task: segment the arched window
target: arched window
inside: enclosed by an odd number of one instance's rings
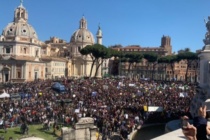
[[[24,48],[24,54],[26,54],[27,50],[28,49]]]
[[[10,51],[10,47],[6,47],[6,53],[9,54],[10,54],[11,50]]]
[[[20,12],[18,12],[16,16],[18,19],[20,16]]]
[[[22,11],[21,16],[21,18],[24,18],[24,13]]]

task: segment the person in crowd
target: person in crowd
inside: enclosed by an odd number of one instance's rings
[[[183,133],[188,140],[206,140],[208,139],[208,135],[210,135],[210,125],[208,125],[206,115],[206,108],[208,107],[204,106],[201,106],[198,111],[198,116],[197,116],[193,118],[193,125],[189,124],[188,122],[187,127],[188,128],[183,129]],[[182,117],[182,119],[189,119],[187,118],[189,117],[186,116]]]
[[[46,119],[53,123],[58,123],[64,125],[68,125],[75,126],[79,119],[83,117],[93,117],[95,125],[99,128],[99,132],[101,133],[103,138],[108,138],[114,132],[121,133],[123,137],[127,138],[127,135],[136,128],[140,128],[140,126],[149,123],[157,123],[155,122],[163,123],[180,117],[178,116],[189,115],[189,109],[190,103],[195,93],[196,85],[191,83],[172,81],[167,82],[159,81],[144,81],[127,78],[122,79],[120,78],[116,79],[112,78],[98,79],[68,79],[62,78],[59,82],[65,85],[66,89],[65,93],[60,93],[51,88],[54,83],[54,80],[37,80],[32,82],[28,82],[15,84],[5,87],[5,91],[11,95],[20,94],[22,98],[18,99],[5,99],[0,102],[0,118],[3,117],[7,119],[11,126],[16,126],[20,124],[22,120],[27,122],[27,124],[44,124]],[[149,106],[155,106],[162,107],[162,111],[152,112],[146,109]]]

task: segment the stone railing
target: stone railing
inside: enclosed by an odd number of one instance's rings
[[[173,131],[160,136],[153,139],[151,140],[181,140],[185,139],[185,136],[183,134],[181,129],[177,129],[179,130],[175,130]]]

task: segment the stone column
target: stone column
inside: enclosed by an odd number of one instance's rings
[[[23,80],[25,78],[26,80],[26,73],[27,75],[26,71],[26,67],[24,63],[23,68]]]
[[[80,76],[83,76],[84,74],[84,63],[82,63],[81,66],[81,72]]]
[[[9,70],[8,73],[8,81],[10,81],[11,77],[11,72],[10,71],[12,70]]]
[[[5,78],[4,71],[2,71],[2,82],[4,83],[5,82]]]
[[[13,79],[14,75],[14,65],[12,65],[11,68],[11,79]]]
[[[24,73],[24,69],[23,68],[24,66],[22,64],[21,69],[21,79],[23,79],[24,75],[23,77]]]

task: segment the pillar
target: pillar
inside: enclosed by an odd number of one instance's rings
[[[4,83],[5,82],[5,78],[4,71],[2,71],[2,82]]]

